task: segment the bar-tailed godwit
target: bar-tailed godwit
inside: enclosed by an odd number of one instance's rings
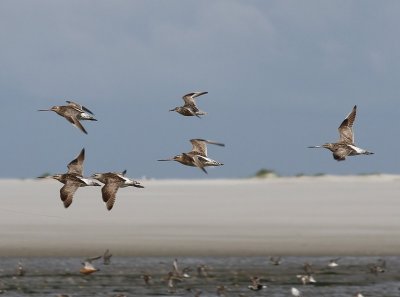
[[[196,116],[200,118],[201,115],[205,115],[206,113],[198,109],[197,104],[196,106],[195,98],[208,93],[209,92],[193,92],[187,94],[182,97],[184,101],[184,105],[179,107],[174,107],[176,108],[169,110],[171,111],[175,111],[180,114],[186,116]]]
[[[80,122],[80,120],[85,120],[98,121],[94,117],[91,111],[85,107],[77,103],[70,101],[65,101],[69,104],[62,106],[54,106],[49,109],[41,109],[38,111],[53,111],[66,119],[73,125],[79,129],[87,135],[87,132]]]
[[[354,136],[352,128],[354,122],[356,117],[357,106],[354,106],[352,110],[348,116],[344,120],[338,128],[340,137],[338,142],[334,143],[326,143],[322,145],[314,146],[309,146],[309,148],[325,148],[330,150],[333,154],[333,158],[338,161],[342,161],[345,160],[347,156],[351,156],[363,154],[369,155],[374,153],[358,147],[354,143]]]
[[[102,188],[102,196],[103,200],[106,204],[107,209],[110,210],[112,209],[116,198],[116,194],[119,188],[131,186],[139,188],[145,188],[140,183],[124,176],[126,172],[125,171],[121,173],[114,172],[100,173],[96,173],[92,175],[92,179],[93,178],[99,181],[105,185]]]
[[[68,169],[67,173],[63,174],[57,174],[44,177],[42,178],[52,178],[58,180],[65,185],[60,189],[60,197],[63,203],[65,208],[68,208],[71,204],[73,200],[73,196],[79,187],[90,186],[100,186],[100,184],[93,180],[88,178],[83,178],[83,164],[85,156],[85,149],[82,149],[79,155],[67,165]]]
[[[220,166],[224,164],[212,159],[207,156],[207,148],[206,144],[212,144],[220,146],[225,146],[224,144],[208,140],[200,139],[191,139],[190,141],[192,144],[192,150],[189,152],[180,154],[168,159],[161,159],[157,161],[176,161],[184,165],[190,166],[194,166],[200,168],[203,172],[207,173],[204,167],[211,166]]]

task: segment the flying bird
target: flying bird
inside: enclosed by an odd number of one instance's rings
[[[344,120],[338,128],[340,137],[338,142],[334,143],[326,143],[322,145],[314,146],[309,146],[309,148],[325,148],[330,150],[333,154],[333,158],[338,161],[342,161],[346,159],[347,156],[351,156],[363,154],[367,155],[374,154],[374,153],[358,147],[354,143],[354,135],[352,127],[356,117],[357,106],[354,106],[352,110],[349,114]]]
[[[79,104],[72,101],[66,101],[68,105],[58,106],[54,106],[49,109],[41,109],[37,111],[53,111],[67,120],[73,125],[80,130],[86,134],[87,132],[80,122],[80,120],[85,120],[96,121],[98,120],[94,118],[94,114],[90,110],[83,106]]]
[[[79,187],[90,186],[100,186],[100,184],[93,180],[88,178],[83,178],[83,164],[85,156],[85,149],[83,148],[78,156],[67,165],[68,170],[67,173],[62,174],[58,174],[42,177],[40,178],[52,178],[58,180],[65,185],[60,189],[60,197],[63,203],[65,208],[68,208],[71,204],[73,200],[73,196]]]
[[[168,159],[161,159],[157,161],[176,161],[184,165],[197,167],[201,169],[205,173],[207,174],[205,167],[210,166],[220,166],[224,164],[207,157],[207,148],[206,144],[212,144],[220,146],[225,146],[224,144],[208,140],[200,139],[191,139],[190,141],[192,144],[192,150],[189,152],[180,154]]]
[[[93,273],[99,271],[99,269],[95,268],[92,263],[92,262],[101,258],[101,256],[96,256],[98,257],[89,258],[85,259],[82,263],[83,267],[80,269],[80,273],[86,275],[92,274]]]
[[[136,181],[124,176],[127,171],[124,171],[120,173],[115,172],[99,173],[92,174],[92,178],[97,180],[104,184],[102,188],[102,196],[103,200],[106,204],[107,209],[110,210],[113,208],[116,198],[116,194],[119,188],[131,186],[139,188],[145,188],[140,183]]]
[[[180,114],[186,116],[195,116],[200,118],[201,115],[205,115],[207,114],[203,111],[199,110],[196,104],[195,98],[205,94],[208,94],[208,92],[194,92],[186,94],[182,97],[184,101],[184,105],[179,107],[174,107],[176,108],[169,110],[171,111],[175,111]]]

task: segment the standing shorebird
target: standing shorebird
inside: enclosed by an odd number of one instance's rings
[[[252,284],[247,286],[249,287],[248,288],[253,291],[258,291],[268,287],[265,285],[261,284],[261,279],[259,277],[255,276],[253,277],[251,277],[250,280]]]
[[[82,149],[79,155],[67,165],[68,172],[64,174],[59,174],[43,177],[44,178],[52,178],[58,180],[65,185],[60,189],[60,197],[63,203],[65,208],[67,208],[71,205],[73,198],[74,193],[76,192],[79,187],[90,186],[100,186],[100,184],[93,180],[83,177],[83,164],[85,156],[85,149]]]
[[[277,266],[281,264],[282,260],[281,256],[271,256],[269,259],[270,263],[273,265]]]
[[[66,119],[73,125],[79,129],[87,135],[87,132],[80,122],[80,120],[85,120],[98,121],[94,117],[91,111],[85,107],[77,103],[70,101],[65,101],[69,104],[62,106],[54,106],[49,109],[42,109],[37,111],[53,111]]]
[[[220,146],[225,146],[224,144],[212,141],[201,139],[191,139],[190,141],[192,144],[192,150],[189,152],[180,154],[168,159],[162,159],[157,161],[176,161],[184,165],[197,167],[201,169],[204,173],[208,174],[204,167],[211,166],[220,166],[224,164],[207,157],[207,148],[206,144],[212,144]]]
[[[306,285],[310,283],[316,283],[316,281],[312,275],[310,274],[300,274],[295,276],[301,281],[303,285]]]
[[[112,209],[115,202],[117,192],[119,188],[131,186],[139,188],[145,188],[140,183],[124,176],[126,172],[125,170],[121,173],[112,172],[102,173],[96,173],[92,175],[92,179],[93,178],[99,181],[105,185],[102,188],[102,196],[103,200],[106,204],[107,209],[110,210]]]
[[[105,265],[109,265],[111,263],[111,259],[112,255],[109,250],[108,248],[104,253],[102,257],[103,259],[103,264]]]
[[[350,113],[341,124],[338,129],[340,137],[338,142],[334,143],[326,143],[322,145],[316,146],[309,146],[309,148],[325,148],[330,150],[333,154],[333,158],[338,161],[342,161],[346,159],[347,156],[351,156],[363,154],[367,155],[374,154],[374,153],[358,147],[354,143],[354,136],[352,128],[354,122],[356,117],[356,112],[357,106],[354,106],[352,111]]]
[[[206,113],[198,109],[197,104],[196,106],[195,98],[205,94],[208,94],[208,92],[194,92],[186,94],[182,97],[184,101],[184,105],[180,107],[174,107],[176,108],[169,110],[171,111],[175,111],[182,115],[187,116],[196,116],[200,118],[200,115],[206,115]]]
[[[293,296],[298,297],[302,296],[302,294],[297,288],[293,287],[291,289],[291,293]]]

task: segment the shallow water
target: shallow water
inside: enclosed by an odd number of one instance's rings
[[[368,265],[378,262],[378,257],[342,257],[339,261],[339,266],[335,268],[326,267],[330,257],[284,257],[280,266],[271,265],[266,257],[183,257],[178,259],[180,268],[191,267],[190,277],[176,283],[176,288],[172,290],[168,289],[165,279],[168,272],[172,270],[172,257],[113,257],[110,265],[104,265],[101,260],[93,263],[101,270],[91,275],[85,276],[79,273],[82,259],[76,258],[0,258],[0,288],[4,296],[56,296],[60,294],[67,294],[71,296],[117,296],[122,293],[126,296],[195,296],[196,291],[201,291],[201,296],[217,296],[217,287],[222,285],[226,287],[225,296],[291,296],[290,290],[293,286],[303,292],[304,296],[333,297],[353,296],[357,292],[362,292],[363,296],[396,297],[400,296],[400,257],[385,257],[386,265],[386,272],[375,275],[369,271]],[[303,266],[305,262],[311,263],[317,283],[313,285],[302,285],[295,275],[303,273]],[[260,276],[268,287],[262,291],[254,292],[247,288],[250,276]],[[198,276],[197,267],[203,264],[208,266],[208,276]],[[17,276],[17,269],[18,261],[22,263],[26,271],[25,276]],[[151,274],[152,278],[150,285],[146,285],[141,277],[143,273]]]

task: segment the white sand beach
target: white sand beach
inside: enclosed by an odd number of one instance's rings
[[[262,179],[209,180],[141,180],[146,189],[124,188],[119,190],[114,208],[108,213],[101,198],[100,187],[79,188],[69,209],[64,209],[58,194],[62,184],[54,180],[0,180],[1,197],[0,218],[0,256],[85,256],[101,253],[107,248],[119,255],[158,256],[211,255],[295,255],[400,255],[400,176],[388,175],[358,176],[289,177]]]

